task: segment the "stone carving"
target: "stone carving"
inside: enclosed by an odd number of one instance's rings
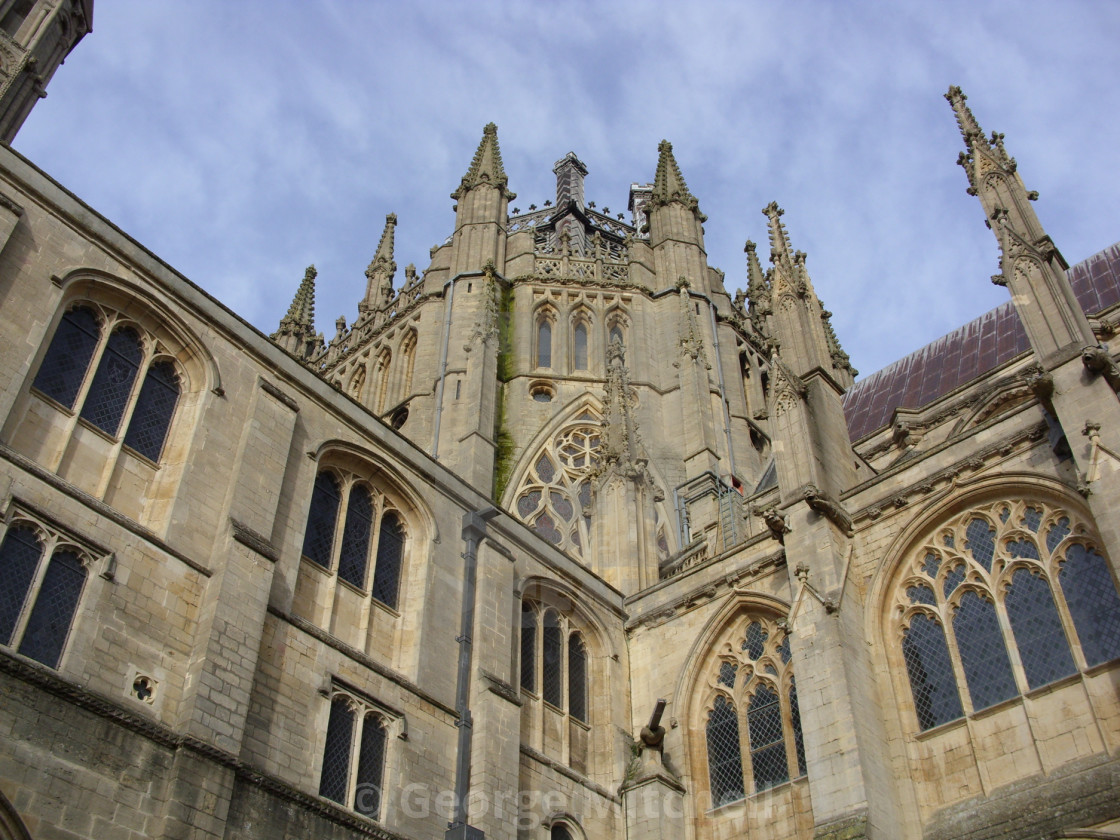
[[[814,485],[808,483],[802,490],[802,497],[813,511],[827,517],[841,532],[850,537],[853,533],[853,526],[851,518],[841,505]]]
[[[1120,392],[1120,369],[1106,349],[1098,345],[1085,347],[1082,351],[1082,361],[1086,369],[1092,373],[1102,376],[1114,391]]]

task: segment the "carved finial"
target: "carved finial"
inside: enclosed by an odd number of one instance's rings
[[[384,309],[393,297],[393,280],[397,267],[394,260],[396,213],[389,213],[386,217],[385,225],[375,253],[365,272],[367,279],[367,287],[365,296],[358,306],[359,312],[363,314]]]

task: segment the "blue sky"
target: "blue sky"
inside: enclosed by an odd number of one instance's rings
[[[943,92],[959,83],[984,130],[1003,132],[1047,230],[1072,264],[1120,239],[1120,3],[1112,2],[659,2],[313,2],[309,0],[97,0],[93,29],[60,70],[12,146],[170,264],[266,333],[275,329],[309,263],[318,266],[317,327],[329,337],[338,314],[352,320],[387,212],[397,212],[398,286],[409,261],[425,269],[431,247],[452,233],[452,192],[466,170],[486,122],[496,121],[506,169],[521,209],[554,196],[553,163],[571,149],[588,165],[587,199],[624,211],[630,182],[653,180],[658,140],[670,139],[685,177],[705,214],[709,262],[726,271],[729,291],[746,285],[743,242],[753,238],[767,255],[764,205],[779,202],[794,247],[807,252],[810,275],[855,366],[866,375],[1005,300],[1007,290],[990,285],[999,252],[955,158],[963,147]]]

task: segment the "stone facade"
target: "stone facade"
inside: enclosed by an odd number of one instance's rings
[[[744,293],[731,295],[704,255],[703,217],[667,142],[659,147],[653,183],[632,186],[629,223],[585,201],[586,167],[571,152],[556,164],[557,202],[523,214],[513,203],[492,124],[457,189],[452,235],[397,286],[393,214],[387,217],[356,320],[327,341],[315,330],[313,267],[271,339],[257,332],[9,148],[0,150],[0,202],[8,214],[0,258],[0,838],[698,838],[931,838],[1120,837],[1120,596],[1117,585],[1120,418],[1115,361],[1120,248],[1069,269],[1039,225],[1001,137],[986,139],[955,88],[968,180],[996,233],[1012,303],[859,383],[775,203],[764,210],[772,256],[767,272],[748,242]]]

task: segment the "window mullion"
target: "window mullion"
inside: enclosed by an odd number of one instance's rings
[[[753,678],[740,689],[734,701],[734,709],[738,725],[741,770],[743,777],[743,789],[744,795],[749,796],[754,789],[754,771],[749,733],[749,722],[747,717],[748,699],[752,690],[757,684],[757,680]]]

